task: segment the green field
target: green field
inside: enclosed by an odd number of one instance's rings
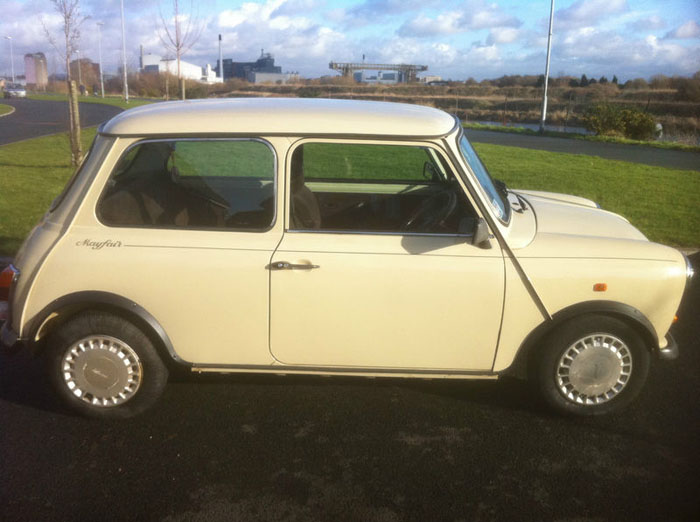
[[[540,190],[569,193],[589,198],[601,204],[603,208],[622,214],[645,233],[650,239],[675,246],[700,247],[700,172],[667,169],[580,155],[563,154],[476,143],[476,148],[493,176],[503,180],[512,188]],[[72,172],[70,165],[68,139],[65,133],[6,145],[0,147],[0,255],[13,256],[24,238],[59,193]],[[84,129],[83,138],[85,151],[95,134],[95,128]]]
[[[11,113],[13,111],[13,107],[4,104],[0,104],[0,116]]]
[[[137,107],[143,105],[152,103],[157,100],[135,99],[130,99],[128,104],[124,101],[122,97],[109,96],[104,98],[92,96],[78,96],[78,101],[81,103],[90,103],[103,104],[115,106],[125,109]],[[67,95],[63,94],[33,94],[28,96],[29,99],[55,101],[67,101]]]

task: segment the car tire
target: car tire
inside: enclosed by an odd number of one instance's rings
[[[616,318],[602,315],[588,315],[568,321],[558,328],[546,339],[536,361],[534,375],[539,392],[547,405],[559,413],[588,416],[605,414],[625,407],[639,394],[646,380],[650,363],[650,353],[640,335],[626,323]]]
[[[132,323],[116,315],[106,312],[94,311],[83,313],[69,320],[50,334],[47,343],[47,367],[49,380],[62,402],[72,411],[88,417],[106,419],[117,419],[126,418],[139,414],[155,403],[162,393],[168,379],[168,370],[157,353],[153,343],[145,333]]]

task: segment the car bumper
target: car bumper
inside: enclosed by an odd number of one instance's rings
[[[679,355],[679,351],[678,346],[675,340],[672,335],[669,333],[666,335],[667,343],[666,347],[659,349],[658,355],[659,359],[664,360],[673,360],[677,359]]]

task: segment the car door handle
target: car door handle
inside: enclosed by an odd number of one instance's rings
[[[295,264],[284,261],[278,261],[270,264],[265,267],[271,270],[309,270],[319,268],[319,265],[307,264]]]

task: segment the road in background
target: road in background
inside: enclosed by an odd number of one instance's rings
[[[89,421],[59,412],[46,389],[38,361],[24,356],[0,356],[0,500],[3,520],[64,520],[263,521],[377,521],[488,520],[667,521],[700,520],[700,466],[698,394],[700,390],[700,281],[697,277],[685,295],[673,332],[681,349],[678,361],[654,362],[646,388],[629,410],[599,418],[582,419],[555,417],[539,406],[528,386],[518,381],[479,382],[255,376],[188,376],[171,381],[162,400],[148,413],[128,421],[108,423]],[[700,253],[691,257],[697,270],[700,266]]]
[[[42,100],[22,99],[2,99],[0,103],[13,106],[16,110],[13,114],[0,118],[0,145],[23,140],[56,133],[68,130],[69,120],[68,106],[67,102]],[[97,125],[107,120],[122,111],[119,107],[95,103],[79,103],[81,125],[85,127]]]
[[[630,145],[562,138],[469,129],[465,129],[465,133],[470,141],[474,142],[534,149],[547,151],[596,156],[608,159],[632,162],[669,168],[688,170],[700,170],[700,153],[695,152],[666,149],[636,145]]]

